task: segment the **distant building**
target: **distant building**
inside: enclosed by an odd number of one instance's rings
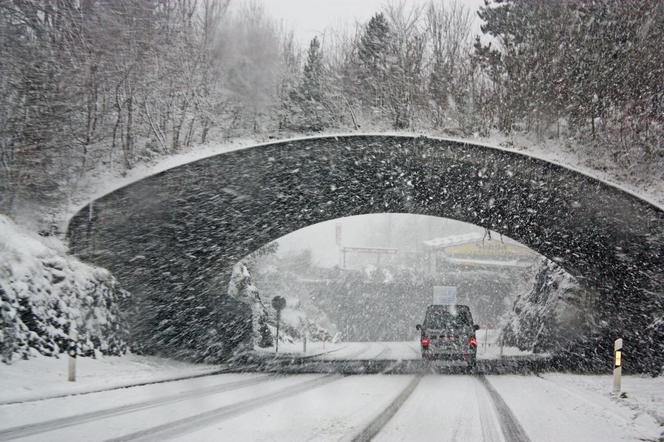
[[[481,270],[498,271],[509,269],[528,269],[538,260],[538,254],[527,247],[511,239],[494,234],[490,236],[480,232],[474,232],[460,235],[454,235],[432,239],[423,242],[426,251],[429,268],[429,272],[433,275],[452,272]]]
[[[533,271],[541,256],[529,248],[515,241],[492,232],[491,237],[481,232],[475,232],[431,239],[423,242],[426,253],[426,261],[429,275],[440,285],[454,286],[458,288],[458,302],[470,306],[476,321],[487,328],[494,328],[498,326],[501,316],[511,307],[517,293],[522,292],[532,285]]]

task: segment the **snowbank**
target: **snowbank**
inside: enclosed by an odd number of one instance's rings
[[[5,363],[17,358],[28,358],[37,354],[56,356],[67,349],[70,342],[69,334],[70,326],[74,323],[79,335],[79,350],[84,354],[93,354],[96,350],[106,354],[123,354],[126,350],[126,330],[123,324],[118,305],[128,294],[119,288],[117,282],[107,270],[87,265],[64,253],[64,248],[52,239],[41,238],[17,226],[7,217],[0,215],[0,353]]]
[[[0,364],[0,391],[2,391],[1,403],[30,401],[45,398],[114,389],[145,383],[162,382],[169,380],[185,378],[219,371],[219,366],[200,364],[191,364],[157,357],[128,354],[123,356],[107,356],[96,359],[88,358],[79,358],[77,362],[77,382],[67,382],[67,358],[37,357],[27,361],[18,361],[11,365]]]

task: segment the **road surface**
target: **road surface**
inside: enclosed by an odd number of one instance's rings
[[[308,342],[307,352],[303,354],[303,347],[301,343],[280,343],[279,349],[280,353],[297,356],[310,356],[326,360],[364,360],[368,359],[409,360],[417,360],[421,358],[419,341],[415,339],[411,341],[391,342],[342,342],[336,343]],[[533,355],[529,352],[521,351],[513,347],[501,347],[498,341],[498,331],[481,329],[476,332],[478,342],[477,353],[478,359],[493,359],[503,357],[526,357]],[[274,353],[274,348],[260,350],[264,353]]]
[[[159,441],[163,440],[194,441],[304,441],[308,440],[387,441],[583,441],[656,440],[661,429],[602,392],[585,390],[564,377],[501,375],[492,376],[447,374],[369,375],[310,374],[288,375],[257,373],[228,373],[67,397],[0,406],[0,441]],[[361,350],[380,357],[397,350],[392,344],[379,351],[371,345],[366,348],[348,349],[350,355]]]

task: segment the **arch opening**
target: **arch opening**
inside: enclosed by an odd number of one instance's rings
[[[319,223],[288,234],[248,255],[235,266],[231,294],[253,305],[252,310],[260,319],[256,321],[252,350],[272,354],[275,350],[276,311],[271,306],[271,300],[278,296],[288,300],[282,318],[281,351],[300,356],[306,356],[304,341],[308,341],[310,355],[317,352],[332,351],[331,359],[355,358],[419,359],[418,334],[414,325],[422,322],[426,308],[434,302],[435,287],[453,287],[455,303],[469,306],[474,321],[481,328],[477,332],[479,358],[547,356],[566,348],[582,334],[588,334],[593,324],[593,303],[597,302],[596,293],[582,288],[574,278],[551,261],[514,240],[476,226],[448,219],[408,214],[374,214],[349,217]]]

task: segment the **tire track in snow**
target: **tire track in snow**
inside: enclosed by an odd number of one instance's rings
[[[474,379],[475,395],[479,418],[481,426],[482,440],[485,442],[512,442],[504,438],[499,417],[490,394],[478,377],[473,376]]]
[[[272,393],[221,407],[193,416],[188,417],[115,438],[109,439],[104,442],[154,441],[160,441],[182,435],[218,421],[241,414],[288,397],[293,396],[343,378],[343,376],[335,375],[327,375],[290,386]]]
[[[225,383],[169,395],[155,399],[71,416],[30,424],[0,430],[0,441],[6,441],[57,430],[101,419],[123,415],[133,412],[179,402],[192,398],[201,397],[228,391],[232,391],[262,383],[276,378],[270,375],[264,375],[238,381]]]
[[[506,441],[513,442],[531,442],[527,434],[503,399],[486,378],[484,375],[480,375],[479,380],[489,394],[497,413],[503,435]]]
[[[366,442],[372,440],[398,411],[403,404],[411,395],[422,379],[422,375],[418,374],[413,379],[389,405],[375,418],[357,435],[351,440],[354,442]]]

